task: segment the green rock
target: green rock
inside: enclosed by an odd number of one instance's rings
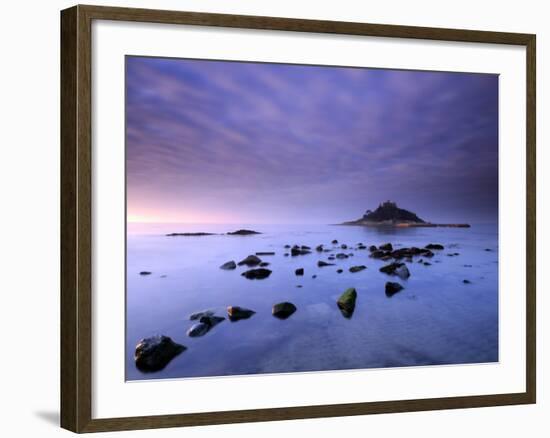
[[[355,288],[349,288],[338,298],[337,304],[343,316],[347,318],[351,317],[354,311],[357,297],[357,293]]]

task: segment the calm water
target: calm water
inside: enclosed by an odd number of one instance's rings
[[[252,224],[217,226],[129,224],[127,246],[127,319],[126,374],[128,380],[369,368],[492,362],[498,361],[498,230],[496,225],[473,225],[470,229],[447,228],[388,229],[347,226],[269,226]],[[284,257],[284,244],[315,246],[322,243],[329,249],[334,238],[353,247],[360,242],[369,245],[390,242],[395,246],[424,246],[429,243],[442,243],[446,248],[430,260],[431,266],[407,262],[411,275],[406,281],[381,273],[378,269],[389,262],[371,259],[368,250],[354,251],[354,258],[333,261],[337,266],[317,268],[317,260],[326,260],[330,253],[316,253],[294,257]],[[156,334],[164,334],[189,348],[158,373],[144,374],[135,368],[133,358],[135,345],[141,339]],[[188,318],[191,313],[211,308],[224,317],[228,305],[242,306],[257,311],[250,319],[233,322],[225,320],[202,337],[190,338],[185,333],[193,323]],[[277,255],[261,257],[273,272],[269,278],[262,280],[247,280],[239,274],[247,269],[244,265],[230,272],[218,267],[228,260],[238,261],[258,251],[275,251]],[[355,311],[351,319],[344,318],[335,304],[339,295],[350,287],[355,287],[358,295]],[[167,232],[226,232],[246,228],[262,231],[262,235],[240,236],[166,237]],[[271,316],[272,304],[289,300],[299,309],[285,321]],[[404,290],[389,298],[384,294],[385,281],[397,281],[406,286]],[[349,273],[347,267],[365,264],[367,269],[358,273]],[[301,267],[306,268],[304,277],[295,277],[294,270]],[[140,276],[139,271],[152,271],[151,276]],[[454,252],[461,253],[455,257],[445,255]],[[338,268],[344,268],[342,275],[335,272]]]

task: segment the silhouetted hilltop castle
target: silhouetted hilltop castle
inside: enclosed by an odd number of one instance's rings
[[[381,203],[375,211],[367,210],[362,219],[366,221],[380,222],[385,221],[400,222],[404,222],[425,223],[425,221],[420,218],[414,213],[404,209],[399,208],[396,203],[388,200],[387,202]]]
[[[373,211],[367,210],[362,218],[352,221],[342,223],[341,225],[385,226],[406,227],[450,227],[469,228],[470,224],[436,224],[425,221],[412,212],[398,207],[396,203],[389,200],[382,203]]]

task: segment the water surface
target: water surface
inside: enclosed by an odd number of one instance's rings
[[[126,376],[128,380],[352,369],[494,362],[498,360],[498,231],[496,224],[475,224],[470,228],[381,228],[321,225],[289,226],[242,224],[236,225],[128,224],[127,248]],[[424,246],[429,243],[441,243],[446,247],[429,260],[431,267],[415,262],[407,263],[412,276],[404,281],[379,272],[379,268],[389,262],[371,259],[367,250],[336,251],[355,254],[351,258],[333,261],[337,266],[317,268],[317,260],[327,260],[329,253],[312,253],[304,256],[284,257],[284,244],[332,247],[333,238],[353,248],[359,243],[367,245],[390,242],[397,248],[404,246]],[[160,372],[145,374],[135,368],[133,357],[136,344],[140,339],[162,333],[189,348],[174,359]],[[193,323],[188,318],[191,313],[211,308],[224,317],[228,305],[242,306],[257,311],[250,319],[233,322],[225,320],[201,338],[189,338],[185,333]],[[275,251],[275,256],[262,256],[273,272],[269,278],[262,280],[248,280],[240,275],[247,266],[229,272],[219,269],[220,265],[230,260],[238,261],[259,251]],[[345,319],[335,305],[339,295],[350,287],[355,287],[359,296],[352,318]],[[246,228],[261,231],[261,235],[237,236],[166,237],[169,232],[226,232]],[[299,309],[287,320],[276,319],[271,314],[272,304],[289,300]],[[385,281],[399,281],[406,289],[389,298],[384,294]],[[358,273],[348,273],[349,266],[364,264],[368,268]],[[305,268],[304,277],[296,277],[294,271],[298,268]],[[140,276],[139,271],[152,271],[150,276]],[[337,275],[338,267],[345,270]]]

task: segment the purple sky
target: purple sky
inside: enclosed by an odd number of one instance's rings
[[[491,75],[326,67],[134,57],[127,57],[127,176],[128,218],[132,221],[233,223],[332,223],[359,218],[366,209],[373,209],[382,201],[390,199],[426,220],[436,222],[472,222],[496,220],[498,207],[498,76]]]

